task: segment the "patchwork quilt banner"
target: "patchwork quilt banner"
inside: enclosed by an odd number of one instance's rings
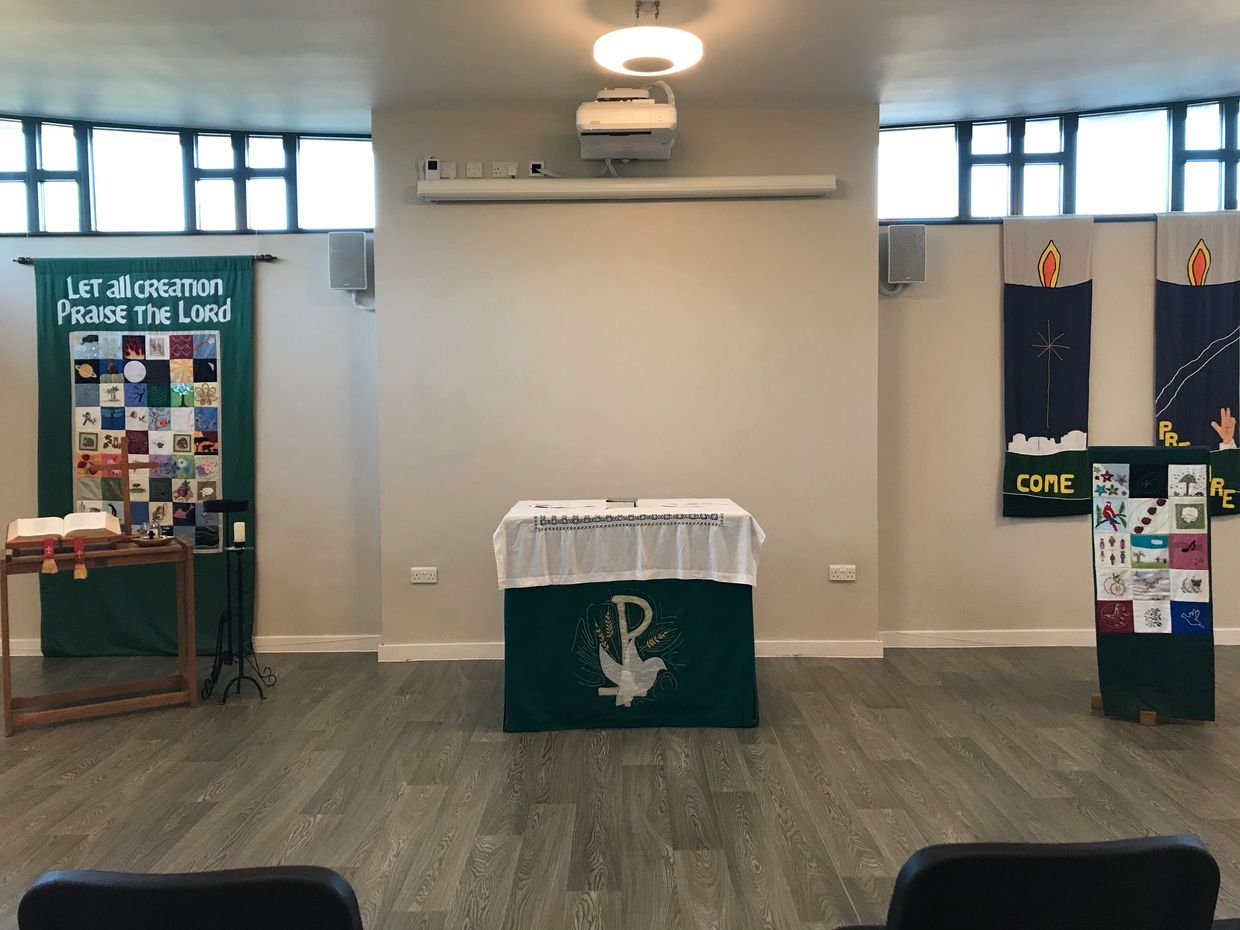
[[[1003,318],[1005,451],[1002,515],[1014,517],[1048,517],[1089,513],[1090,495],[1087,442],[1092,304],[1092,221],[1091,217],[1045,219],[1008,219],[1003,224],[1004,264]]]
[[[1155,385],[1154,417],[1155,443],[1165,446],[1203,446],[1212,450],[1210,457],[1209,502],[1213,516],[1240,514],[1240,452],[1237,448],[1236,417],[1240,415],[1240,216],[1233,213],[1160,215],[1157,219]]]
[[[134,531],[150,523],[194,546],[198,649],[210,650],[225,593],[220,514],[206,514],[203,503],[218,498],[254,498],[253,430],[252,261],[251,256],[72,260],[36,260],[39,397],[38,488],[39,516],[54,516],[76,511],[109,511],[123,521],[122,480],[129,480]],[[68,571],[41,577],[42,651],[48,656],[176,654],[176,619],[167,608],[173,601],[174,573],[157,565],[92,572],[86,580],[74,581]],[[131,462],[150,462],[153,468],[133,471],[127,479],[97,476],[98,466],[119,463],[124,448]],[[253,547],[245,553],[248,577],[253,578]],[[245,514],[250,539],[254,538],[252,516]],[[247,597],[246,613],[252,617],[252,591]]]
[[[1089,450],[1093,478],[1092,547],[1097,654],[1103,709],[1108,716],[1134,717],[1149,709],[1169,718],[1214,720],[1214,669],[1209,518],[1206,486],[1209,449],[1194,447],[1094,447]]]

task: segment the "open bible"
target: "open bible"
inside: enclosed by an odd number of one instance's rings
[[[71,540],[77,538],[103,538],[121,536],[121,528],[117,517],[109,513],[95,512],[79,512],[60,517],[18,518],[8,524],[6,543],[8,547],[41,545],[46,539],[61,540]]]

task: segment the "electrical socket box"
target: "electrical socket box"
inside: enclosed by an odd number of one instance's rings
[[[466,163],[466,179],[481,179],[483,176],[483,163],[480,161],[471,161]]]
[[[532,160],[528,162],[528,177],[545,177],[545,162],[542,160]]]
[[[441,160],[439,164],[439,178],[445,180],[456,179],[456,163],[451,161],[443,161]]]
[[[515,179],[517,176],[517,162],[493,162],[491,166],[491,177],[494,179]]]
[[[414,567],[410,569],[410,580],[411,584],[433,584],[437,583],[437,567]]]
[[[857,579],[856,566],[851,564],[831,564],[829,567],[829,580],[833,582],[855,582]]]

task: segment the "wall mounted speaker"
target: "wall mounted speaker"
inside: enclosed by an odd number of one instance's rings
[[[369,284],[367,258],[366,237],[364,232],[345,231],[328,233],[329,265],[329,286],[333,289],[358,291],[367,289]]]
[[[880,269],[884,275],[886,283],[893,285],[899,284],[924,283],[926,279],[925,225],[897,224],[885,226],[885,236],[880,242],[880,251],[885,244],[885,257],[880,253],[881,264]]]

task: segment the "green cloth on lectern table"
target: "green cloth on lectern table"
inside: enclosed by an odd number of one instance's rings
[[[751,586],[703,580],[659,580],[556,585],[507,589],[504,593],[505,655],[505,730],[512,732],[562,729],[664,726],[675,727],[753,727],[758,723]]]

